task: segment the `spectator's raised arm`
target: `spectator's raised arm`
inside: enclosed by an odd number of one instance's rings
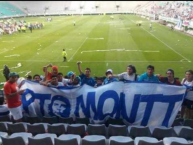
[[[43,67],[43,71],[46,72],[48,68],[54,66],[52,64],[48,64],[48,65]]]
[[[53,66],[51,65],[53,64],[48,64],[48,65],[43,67],[43,70],[45,74],[45,78],[44,76],[43,82],[45,82],[47,78],[48,74],[48,68]]]
[[[77,62],[78,70],[81,76],[83,73],[83,72],[81,68],[81,62],[79,61]]]

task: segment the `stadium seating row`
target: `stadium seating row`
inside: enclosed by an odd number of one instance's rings
[[[84,124],[68,124],[60,123],[49,125],[51,124],[43,123],[37,123],[32,125],[28,123],[17,123],[13,124],[9,122],[3,122],[1,123],[0,124],[0,131],[8,133],[10,135],[15,133],[19,133],[24,132],[30,133],[34,136],[38,134],[42,134],[49,133],[54,134],[58,136],[65,134],[74,134],[83,137],[87,135],[100,135],[104,136],[108,138],[112,136],[128,136],[132,138],[141,137],[153,137],[159,140],[161,140],[166,137],[180,137],[189,140],[193,140],[193,130],[191,127],[185,126],[177,126],[168,128],[163,126],[157,127],[153,126],[149,127],[139,126],[135,126],[117,125],[111,125],[110,123],[109,127],[107,127],[103,124],[99,125],[100,124],[89,124],[88,126]]]
[[[192,119],[188,119],[184,120],[183,118],[177,118],[179,119],[175,119],[173,125],[171,126],[183,126],[181,125],[186,126],[188,126],[192,128],[193,128],[193,120]]]
[[[45,117],[41,118],[35,117],[29,117],[25,116],[23,120],[23,122],[26,122],[31,124],[36,123],[47,123],[51,124],[56,123],[62,123],[73,124],[77,123],[89,125],[87,124],[93,124],[93,122],[88,119],[90,118],[76,118],[75,121],[72,117],[68,118],[52,117]],[[178,118],[177,120],[176,118],[172,126],[188,126],[192,128],[193,128],[193,120],[191,119],[187,119],[185,120],[181,118]],[[108,119],[105,123],[106,126],[108,127],[109,124],[120,125],[126,125],[122,119],[118,119],[108,118]],[[12,118],[11,120],[10,116],[3,116],[5,117],[0,117],[0,122],[12,122]]]
[[[39,134],[33,137],[31,133],[15,133],[8,137],[8,134],[4,133],[0,133],[1,138],[0,139],[0,144],[5,145],[54,145],[103,145],[151,145],[193,145],[193,143],[187,141],[186,139],[174,137],[164,138],[164,139],[160,141],[155,138],[149,137],[138,137],[133,140],[133,139],[129,137],[119,136],[114,136],[107,139],[103,136],[99,135],[93,135],[85,136],[82,140],[79,135],[62,135],[58,137],[54,134],[48,134],[50,133],[43,134]]]
[[[36,123],[47,123],[51,124],[56,123],[63,123],[72,124],[79,123],[89,125],[87,124],[94,123],[88,119],[90,118],[76,118],[75,121],[72,117],[68,118],[51,117],[45,117],[41,118],[35,117],[29,117],[25,116],[23,119],[23,122],[26,122],[31,124]],[[109,118],[105,123],[107,127],[110,124],[108,123],[120,125],[124,125],[124,123],[122,119],[117,119]],[[13,120],[9,117],[11,116],[3,116],[5,117],[0,117],[0,122],[13,122]]]

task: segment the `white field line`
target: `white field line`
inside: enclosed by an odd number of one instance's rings
[[[12,69],[16,69],[21,67],[23,65],[19,64],[21,65],[17,64],[17,66],[9,68]]]
[[[82,61],[82,63],[125,63],[123,62],[132,63],[186,63],[188,62],[176,61]],[[76,63],[75,61],[74,63]]]
[[[25,76],[29,75],[31,72],[32,71],[30,71],[26,73]]]
[[[154,35],[148,31],[146,30],[142,27],[142,29],[151,35],[162,43],[170,49],[180,56],[186,60],[190,63],[191,61],[178,52],[170,46],[164,42]],[[130,22],[131,20],[134,24],[135,22],[134,21],[130,19]]]
[[[10,50],[6,49],[4,51],[0,52],[0,54],[4,53]]]
[[[58,66],[61,67],[70,67],[68,66]]]
[[[104,40],[104,38],[88,38],[86,39],[98,40]]]
[[[8,51],[11,51],[15,49],[15,47],[11,48],[13,49],[9,49],[5,48],[2,52],[1,50],[0,54],[4,53]]]
[[[143,50],[145,51],[141,50],[132,50],[118,49],[109,49],[105,50],[97,50],[85,51],[81,51],[81,55],[82,53],[86,53],[99,52],[107,52],[118,51],[122,51],[135,52],[139,52],[152,53],[158,53],[161,51],[157,51]]]
[[[19,57],[21,55],[17,54],[13,54],[15,55],[3,56],[6,57]]]
[[[84,63],[121,63],[126,62],[131,63],[129,62],[138,63],[187,63],[187,61],[142,61],[144,60],[140,61],[140,60],[138,61],[81,61]],[[19,62],[17,61],[22,62],[31,62],[36,63],[45,62],[49,62],[47,61],[49,60],[0,60],[0,62]],[[54,62],[58,63],[56,62],[62,62],[60,61],[49,61],[50,62]],[[71,63],[76,63],[76,61],[71,61]]]
[[[180,59],[180,62],[187,61],[186,59],[182,59],[181,61]]]
[[[161,51],[157,51],[145,50],[125,50],[125,51],[138,52],[153,53],[159,53]]]
[[[14,41],[1,41],[3,42],[7,43],[5,42],[12,43],[16,41]]]
[[[70,58],[68,61],[68,62],[71,61],[78,51],[83,45],[86,41],[87,40],[87,36],[80,46],[76,51]]]
[[[0,60],[0,62],[52,62],[48,60],[47,60]],[[51,61],[53,62],[58,62],[60,61]]]
[[[159,51],[142,51],[148,53],[152,53],[153,52],[154,53],[161,52]]]
[[[28,71],[22,71],[20,72],[17,73],[20,74],[27,72]]]
[[[130,28],[118,28],[122,30],[129,29],[130,31]]]
[[[191,61],[178,52],[170,46],[164,42],[154,35],[146,30],[142,27],[142,29],[149,33],[151,35],[155,38],[161,42],[166,46],[176,53],[177,54],[186,60],[190,63]]]

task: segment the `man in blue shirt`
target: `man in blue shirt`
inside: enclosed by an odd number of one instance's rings
[[[104,84],[108,84],[112,82],[117,82],[119,80],[113,77],[113,73],[112,69],[108,69],[106,72],[106,79],[104,80]]]
[[[150,65],[147,67],[147,72],[143,74],[139,77],[138,81],[143,82],[159,82],[159,78],[155,75],[154,74],[154,66]]]
[[[86,68],[85,71],[85,72],[84,74],[81,68],[81,64],[80,66],[81,62],[77,62],[78,68],[80,75],[81,81],[81,85],[88,84],[86,85],[93,86],[94,87],[96,83],[93,77],[91,77],[91,72],[90,68]]]

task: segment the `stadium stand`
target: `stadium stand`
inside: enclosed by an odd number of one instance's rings
[[[108,1],[110,2],[98,2],[100,1],[92,2],[85,2],[81,1],[77,2],[69,2],[71,1],[65,2],[60,1],[52,2],[46,2],[46,3],[42,1],[36,2],[31,1],[27,2],[19,1],[18,2],[10,1],[10,3],[18,7],[23,10],[30,15],[51,15],[68,14],[66,13],[73,14],[78,14],[83,13],[87,14],[96,13],[110,13],[123,12],[127,12],[131,11],[138,5],[142,3],[148,3],[146,2],[130,2],[128,5],[128,3],[123,1],[119,2],[115,1],[115,2]],[[117,5],[120,8],[118,9],[117,10]]]
[[[159,20],[160,23],[165,25],[169,27],[175,26],[174,28],[178,30],[182,31],[190,35],[193,35],[193,29],[192,31],[193,25],[193,2],[191,1],[155,1],[153,2],[149,2],[142,5],[141,5],[135,9],[135,13],[139,14],[151,20]]]
[[[0,2],[0,19],[1,17],[16,16],[21,16],[25,14],[25,13],[16,7],[7,2]]]

